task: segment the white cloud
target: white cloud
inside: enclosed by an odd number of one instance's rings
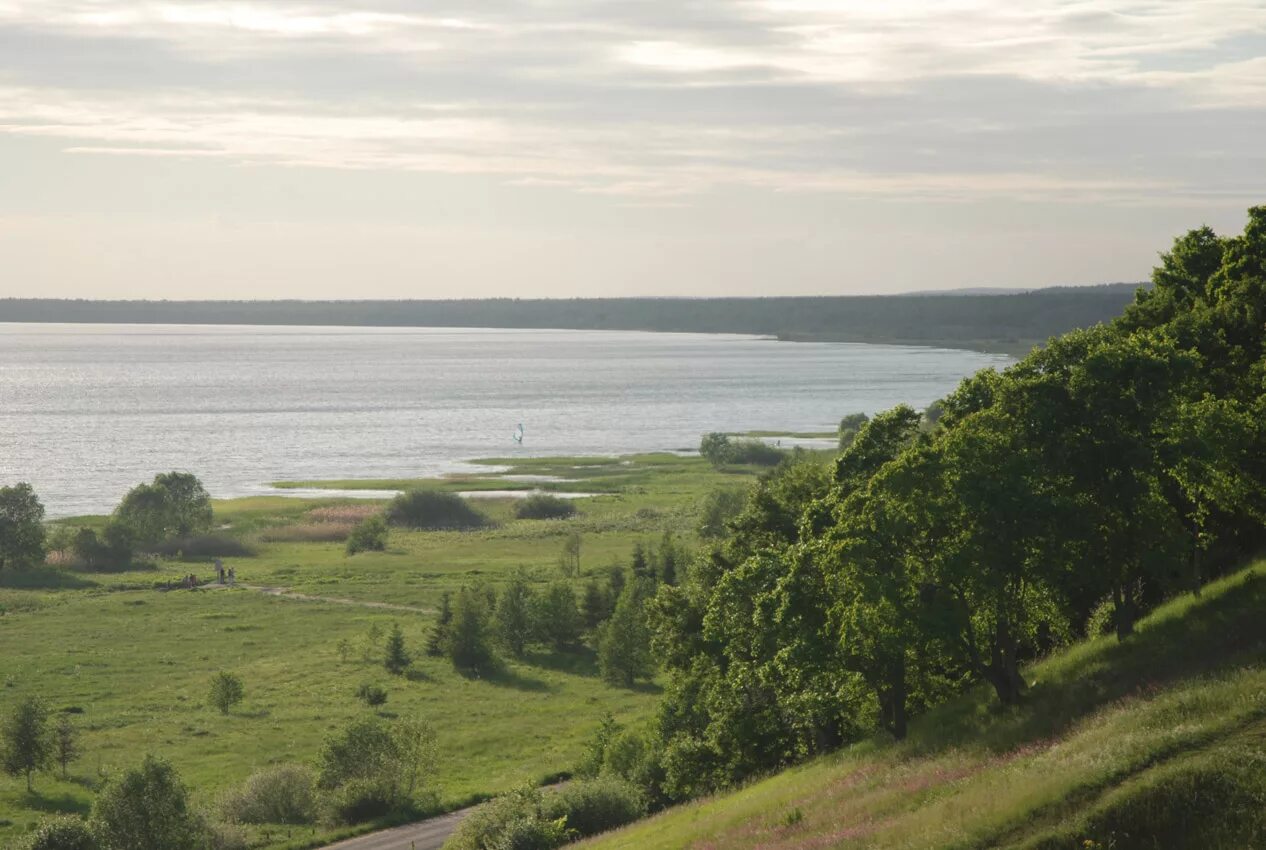
[[[1130,113],[1174,125],[1185,115],[1266,110],[1266,57],[1252,53],[1266,49],[1266,4],[1241,0],[1113,0],[1102,2],[971,0],[718,0],[696,4],[486,3],[436,2],[423,14],[404,0],[257,2],[74,0],[0,1],[0,38],[13,32],[8,60],[0,43],[0,134],[63,140],[66,152],[81,156],[212,157],[236,163],[490,175],[515,185],[637,198],[678,198],[733,185],[775,191],[914,198],[1010,197],[1133,203],[1148,198],[1182,199],[1208,189],[1208,166],[1173,155],[1160,138],[1131,147],[1107,137],[1093,157],[1077,143]],[[1250,55],[1221,56],[1229,43]],[[47,42],[20,51],[35,36]]]

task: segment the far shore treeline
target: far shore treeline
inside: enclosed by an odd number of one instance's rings
[[[769,335],[788,340],[919,344],[1023,354],[1034,344],[1070,330],[1111,320],[1132,301],[1139,284],[1121,283],[1096,286],[1048,288],[1025,293],[820,297],[559,299],[289,301],[103,301],[43,299],[0,299],[0,322],[26,322],[413,327],[473,327],[523,329],[626,330]]]

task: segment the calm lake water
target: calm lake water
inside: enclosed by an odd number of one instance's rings
[[[52,516],[110,511],[129,487],[169,468],[194,471],[217,498],[259,493],[274,480],[422,476],[457,470],[470,458],[569,454],[607,454],[695,448],[702,433],[713,430],[832,430],[843,413],[873,412],[904,402],[920,407],[948,392],[963,377],[981,368],[1008,362],[1003,356],[940,349],[831,343],[785,343],[743,336],[566,331],[198,326],[38,325],[0,324],[0,484],[31,481]],[[511,438],[520,421],[526,432],[521,446]]]

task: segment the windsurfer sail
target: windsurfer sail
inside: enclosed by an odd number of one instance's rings
[[[522,423],[519,423],[516,430],[512,436],[515,442],[519,444],[522,444],[524,436],[524,427]]]

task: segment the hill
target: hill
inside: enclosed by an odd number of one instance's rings
[[[494,328],[606,330],[760,334],[792,340],[914,344],[1021,353],[1053,336],[1109,320],[1133,300],[1138,284],[1113,284],[1100,286],[1064,287],[1005,294],[926,294],[891,296],[726,298],[533,299],[366,301],[102,301],[39,299],[0,299],[0,322],[211,324],[409,327],[485,327]]]
[[[899,744],[876,738],[725,795],[670,810],[653,819],[583,845],[596,850],[699,848],[1013,848],[1017,850],[1243,848],[1266,846],[1266,624],[1260,615],[1266,602],[1266,561],[1161,607],[1139,624],[1136,639],[1123,644],[1106,637],[1084,642],[1025,670],[1033,686],[1023,704],[1010,710],[993,708],[984,688],[967,694],[913,722],[908,740]]]

